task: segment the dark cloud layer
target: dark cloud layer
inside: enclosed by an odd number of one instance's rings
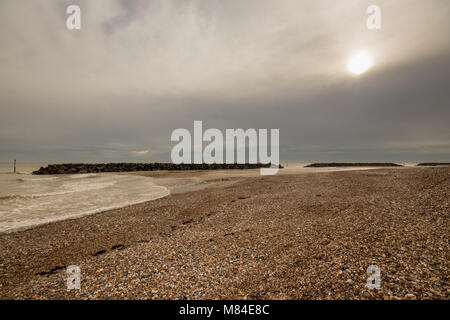
[[[368,31],[365,26],[365,9],[371,2],[351,1],[339,3],[332,1],[150,1],[81,1],[83,24],[81,32],[70,32],[64,28],[65,7],[58,1],[15,1],[0,3],[0,67],[0,162],[18,158],[24,161],[170,161],[170,133],[177,128],[192,129],[194,120],[203,120],[204,128],[280,128],[281,161],[316,161],[340,160],[371,161],[448,161],[450,157],[450,45],[445,32],[450,26],[448,1],[378,1],[382,9],[383,24],[381,31]],[[350,76],[345,67],[348,57],[358,49],[367,49],[374,55],[374,68],[359,77]]]

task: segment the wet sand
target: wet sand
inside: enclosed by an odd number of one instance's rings
[[[450,167],[434,168],[407,168],[292,174],[260,177],[256,174],[211,176],[206,171],[201,177],[209,186],[201,190],[176,194],[156,200],[80,218],[53,223],[14,233],[0,235],[0,299],[272,299],[449,299],[448,263]],[[78,265],[82,271],[81,290],[66,291],[67,265]],[[365,289],[368,265],[378,265],[381,270],[381,289]],[[173,184],[171,173],[160,177]]]

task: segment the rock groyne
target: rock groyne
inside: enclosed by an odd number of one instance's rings
[[[401,167],[403,166],[395,163],[313,163],[305,166],[306,167],[355,167]]]
[[[212,170],[235,169],[253,169],[266,168],[270,167],[270,164],[184,164],[162,163],[100,163],[98,164],[72,163],[66,164],[51,164],[46,167],[42,167],[38,170],[32,173],[36,175],[55,174],[82,174],[89,173],[114,172],[150,171],[163,170]],[[281,164],[279,167],[282,168]]]

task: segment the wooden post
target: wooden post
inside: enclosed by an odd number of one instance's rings
[[[14,159],[14,174],[16,174],[16,159]]]

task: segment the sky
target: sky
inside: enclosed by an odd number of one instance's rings
[[[327,0],[94,0],[1,0],[0,5],[0,162],[8,162],[15,158],[23,162],[129,162],[170,161],[170,152],[175,143],[170,141],[172,131],[178,128],[193,130],[193,120],[202,120],[204,128],[280,129],[280,160],[304,162],[317,161],[450,161],[450,155],[450,0],[347,0],[343,1]],[[373,65],[366,73],[356,76],[347,71],[348,58],[360,50],[369,51]],[[81,7],[81,30],[68,30],[66,8],[73,3]],[[381,30],[369,30],[366,25],[368,5],[378,5],[381,9]]]

